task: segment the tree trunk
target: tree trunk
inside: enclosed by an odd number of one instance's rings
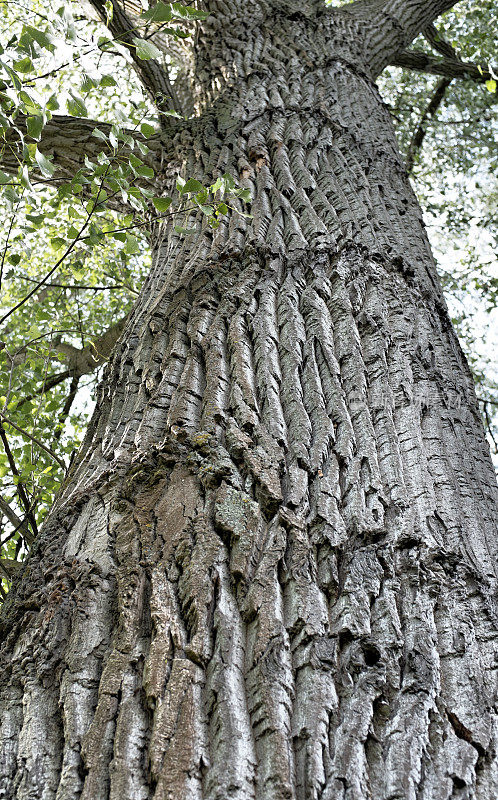
[[[156,230],[153,268],[100,388],[98,405],[79,459],[3,612],[1,706],[2,742],[0,797],[19,800],[229,800],[458,800],[498,797],[496,678],[498,659],[496,592],[496,483],[467,365],[451,326],[417,204],[397,149],[391,123],[372,78],[383,65],[382,44],[392,33],[370,23],[378,3],[361,3],[351,11],[329,11],[317,3],[263,2],[249,4],[227,0],[202,27],[196,46],[199,117],[178,129],[175,145],[186,175],[211,181],[222,172],[236,173],[253,194],[252,220],[233,214],[215,231],[203,226],[198,235],[181,239],[172,231]]]

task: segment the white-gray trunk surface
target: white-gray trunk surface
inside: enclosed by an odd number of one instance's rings
[[[0,796],[3,800],[487,800],[498,797],[496,674],[498,665],[496,483],[476,404],[471,376],[447,314],[419,209],[397,149],[391,123],[372,78],[388,61],[381,44],[406,30],[397,46],[404,46],[426,19],[402,21],[415,2],[360,3],[348,12],[328,11],[315,3],[219,1],[197,37],[196,58],[199,118],[178,125],[174,144],[186,176],[210,180],[228,171],[253,190],[252,220],[233,214],[214,232],[203,224],[199,235],[181,238],[171,230],[157,230],[153,268],[100,388],[97,410],[77,463],[3,612]],[[388,5],[385,29],[369,22]],[[433,2],[431,19],[451,3]]]

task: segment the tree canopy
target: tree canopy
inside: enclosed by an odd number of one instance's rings
[[[179,237],[196,235],[186,222],[190,207],[199,208],[214,228],[225,214],[250,214],[250,194],[238,187],[238,176],[227,174],[208,187],[191,178],[178,179],[174,196],[165,196],[154,177],[168,138],[168,119],[195,115],[195,87],[191,86],[191,63],[197,23],[207,15],[201,4],[119,2],[92,0],[87,6],[75,2],[18,0],[0,3],[2,33],[0,41],[1,202],[4,220],[0,244],[0,356],[2,363],[0,394],[0,515],[2,594],[25,556],[80,443],[92,405],[93,390],[147,272],[156,222],[173,226]],[[491,0],[463,1],[437,21],[378,78],[379,88],[394,118],[401,150],[423,206],[452,314],[475,375],[484,419],[493,449],[498,455],[498,379],[490,346],[483,342],[489,319],[497,319],[498,275],[493,257],[497,198],[496,109],[496,72],[493,66],[493,35],[498,23],[496,6]]]

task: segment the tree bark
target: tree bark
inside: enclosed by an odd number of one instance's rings
[[[198,220],[198,235],[182,239],[166,226],[158,230],[152,270],[107,370],[86,442],[3,613],[1,720],[4,746],[0,797],[9,799],[300,800],[488,800],[498,794],[496,687],[496,526],[497,488],[468,367],[450,324],[419,209],[396,145],[389,115],[371,78],[364,14],[322,9],[317,3],[249,2],[209,2],[213,15],[201,26],[196,43],[197,117],[174,138],[185,176],[209,180],[229,171],[253,191],[252,220],[234,214],[213,231]]]

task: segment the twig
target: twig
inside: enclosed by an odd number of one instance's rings
[[[46,283],[45,286],[52,288],[59,288],[68,289],[100,291],[107,290],[114,290],[123,288],[138,294],[138,292],[125,284],[115,284],[111,286],[98,286],[74,284]],[[32,283],[37,283],[37,280],[20,274],[19,278]]]
[[[69,391],[59,418],[60,428],[54,435],[54,440],[59,441],[61,437],[64,423],[70,411],[76,395],[80,378],[76,376],[72,379],[70,386]]]
[[[20,433],[28,438],[36,444],[54,459],[65,471],[66,469],[66,465],[64,461],[46,445],[34,436],[24,429],[20,427],[1,412],[0,413],[0,418],[6,423],[11,426]],[[0,436],[3,428],[0,424]]]
[[[492,420],[487,407],[488,403],[492,403],[492,401],[487,400],[483,400],[483,411],[485,416],[486,424],[490,438],[491,438],[494,445],[495,454],[498,454],[498,443],[493,432],[493,427]],[[493,405],[498,405],[498,403],[493,403]]]
[[[71,370],[66,370],[53,376],[44,382],[34,393],[19,400],[16,406],[16,410],[19,410],[23,404],[32,400],[38,395],[47,393],[68,378],[72,376]]]
[[[34,534],[37,535],[38,532],[35,518],[31,511],[31,505],[27,496],[24,486],[20,480],[20,474],[16,466],[15,461],[3,426],[0,422],[0,436],[12,473],[18,478],[17,489],[18,494],[27,516],[29,517]],[[27,542],[29,545],[33,539],[29,536],[25,536]],[[4,414],[0,414],[1,418]]]
[[[9,242],[13,226],[17,215],[17,211],[20,203],[20,198],[16,205],[15,210],[12,214],[6,238],[1,260],[0,269],[0,289],[1,289],[5,260],[7,252]]]
[[[416,154],[421,149],[426,133],[426,127],[428,119],[434,117],[436,113],[443,101],[446,91],[452,82],[452,78],[442,78],[438,83],[433,96],[425,109],[413,134],[408,149],[406,159],[406,169],[409,175],[413,170]]]

